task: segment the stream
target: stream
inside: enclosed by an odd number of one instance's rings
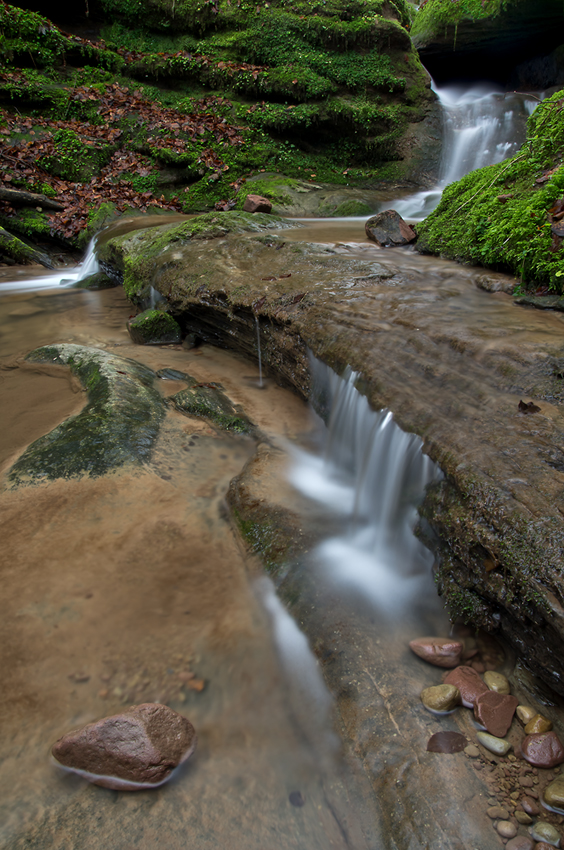
[[[439,729],[457,729],[451,717],[438,719],[422,709],[418,694],[437,677],[407,650],[408,640],[426,634],[448,635],[451,627],[432,580],[433,556],[412,533],[425,487],[442,474],[423,452],[422,441],[400,430],[388,411],[375,413],[355,388],[355,373],[340,377],[312,360],[315,391],[323,395],[330,414],[328,428],[303,401],[279,386],[260,364],[208,345],[135,346],[125,327],[132,310],[121,288],[92,293],[59,285],[78,271],[46,276],[9,268],[0,277],[0,404],[5,412],[0,439],[0,471],[4,474],[26,445],[84,407],[85,391],[64,369],[23,362],[29,350],[55,341],[103,348],[158,370],[168,368],[191,373],[202,383],[220,381],[230,399],[241,405],[282,459],[279,475],[267,484],[280,500],[299,509],[304,525],[323,530],[322,539],[301,566],[317,587],[308,637],[288,613],[259,562],[244,549],[231,524],[225,502],[229,482],[245,468],[257,449],[252,438],[225,433],[169,407],[150,463],[100,478],[59,481],[0,493],[4,530],[1,717],[0,834],[4,847],[133,850],[230,847],[236,850],[305,850],[500,846],[484,815],[488,797],[471,769],[442,755],[439,767],[425,751],[427,737]],[[421,329],[433,322],[480,340],[475,361],[494,347],[518,347],[522,342],[560,345],[564,323],[561,314],[519,309],[505,292],[487,293],[477,285],[485,272],[401,249],[383,251],[365,238],[363,223],[355,219],[312,220],[284,233],[285,240],[321,243],[339,255],[377,262],[402,273],[409,283],[397,297],[404,317],[416,312]],[[50,745],[69,729],[147,701],[163,702],[189,717],[200,737],[196,754],[165,788],[131,794],[98,788],[59,770],[49,759]],[[447,111],[447,155],[439,187],[394,204],[406,218],[420,221],[438,201],[441,187],[480,163],[487,149],[495,162],[515,151],[528,109],[526,100],[481,90],[462,93],[441,92]],[[312,633],[331,624],[339,672],[326,676]],[[167,397],[185,386],[181,381],[160,379],[159,390]],[[354,739],[369,782],[342,743]],[[426,788],[414,767],[423,765]],[[510,674],[510,656],[499,663]],[[476,131],[476,109],[483,120]]]

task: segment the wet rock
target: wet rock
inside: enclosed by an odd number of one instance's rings
[[[493,820],[499,819],[502,820],[506,820],[509,818],[509,814],[508,810],[503,807],[499,806],[493,806],[487,809],[487,815]]]
[[[62,737],[52,748],[52,754],[61,765],[83,776],[95,784],[118,790],[133,790],[155,787],[167,781],[175,768],[191,755],[196,745],[196,734],[190,722],[165,705],[148,703],[132,707],[122,713],[85,726]]]
[[[453,668],[458,666],[460,662],[460,657],[463,650],[463,642],[454,640],[434,637],[423,637],[410,641],[409,645],[413,652],[421,658],[436,666],[447,668]]]
[[[518,705],[516,710],[516,714],[519,719],[524,726],[538,713],[534,709],[528,706],[522,705]]]
[[[243,209],[245,212],[256,213],[254,212],[263,213],[270,213],[272,209],[272,203],[267,198],[254,194],[248,194],[244,202]]]
[[[438,712],[445,712],[450,711],[460,704],[460,694],[457,688],[452,685],[445,684],[427,688],[423,690],[420,697],[423,704],[428,710]]]
[[[525,760],[534,766],[548,769],[556,766],[564,762],[564,748],[555,732],[551,731],[546,733],[527,736],[521,744],[521,751]]]
[[[534,846],[535,850],[552,850],[552,849],[555,845],[552,844],[545,841],[537,842]]]
[[[75,282],[72,288],[79,289],[85,289],[91,291],[99,291],[117,287],[119,284],[117,280],[111,278],[103,272],[98,272]]]
[[[480,750],[475,745],[471,744],[466,747],[464,751],[467,756],[472,759],[478,758],[480,755]]]
[[[524,797],[520,804],[524,812],[532,816],[537,816],[540,811],[538,804],[532,798],[528,797]]]
[[[533,850],[534,845],[534,841],[527,836],[517,836],[507,842],[506,846],[506,850]]]
[[[478,731],[477,734],[477,738],[480,744],[490,751],[498,755],[503,756],[507,754],[511,747],[510,742],[492,735],[486,732]]]
[[[474,713],[476,720],[484,726],[488,732],[496,737],[503,738],[509,729],[519,700],[514,697],[509,695],[497,693],[496,691],[488,691],[477,697],[474,707]]]
[[[515,816],[516,820],[522,825],[528,825],[532,824],[533,820],[528,814],[522,811],[516,811]]]
[[[534,734],[539,734],[551,731],[552,729],[552,722],[547,718],[537,713],[527,724],[524,731],[527,735]]]
[[[533,838],[540,842],[544,842],[549,845],[556,847],[559,846],[561,837],[559,831],[553,826],[545,822],[537,822],[531,829],[530,831]]]
[[[180,327],[173,317],[165,312],[151,308],[144,311],[128,322],[127,327],[130,336],[133,342],[144,345],[177,344],[181,342],[181,332]]]
[[[239,407],[233,404],[223,392],[215,386],[209,384],[205,386],[198,385],[184,389],[172,397],[172,401],[178,410],[191,415],[203,417],[210,420],[219,427],[225,430],[241,433],[253,433],[255,427]]]
[[[543,797],[545,804],[549,807],[564,812],[564,777],[559,777],[550,783],[545,789]]]
[[[505,820],[497,823],[496,829],[499,835],[503,838],[510,839],[515,837],[517,833],[517,829],[511,821]]]
[[[464,735],[456,732],[446,731],[441,731],[432,735],[427,744],[427,751],[437,753],[446,753],[450,754],[463,751],[467,744],[467,740]]]
[[[416,235],[412,227],[406,223],[400,215],[394,210],[390,209],[377,214],[369,219],[365,225],[365,231],[368,238],[374,241],[381,247],[396,247],[406,245],[416,240]]]
[[[489,691],[487,686],[476,671],[469,667],[462,666],[456,668],[445,677],[444,682],[447,684],[451,684],[458,688],[461,696],[462,703],[465,707],[472,708],[478,696]]]
[[[503,674],[493,671],[485,671],[483,679],[489,689],[498,693],[507,695],[510,694],[510,686],[508,680]]]

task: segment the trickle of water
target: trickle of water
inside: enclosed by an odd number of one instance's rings
[[[514,92],[508,93],[492,89],[490,84],[480,84],[466,88],[461,86],[433,87],[443,108],[443,146],[438,186],[430,190],[416,193],[406,198],[387,204],[386,208],[392,207],[405,218],[414,221],[421,221],[438,206],[444,188],[476,169],[500,162],[516,153],[525,139],[527,119],[541,98]]]
[[[426,487],[443,474],[422,450],[423,442],[419,437],[401,430],[388,410],[374,412],[355,386],[359,374],[349,370],[343,379],[325,365],[314,360],[312,368],[314,379],[314,397],[330,415],[323,457],[300,451],[291,474],[291,481],[300,491],[337,512],[346,520],[344,533],[321,544],[315,553],[329,576],[337,583],[350,588],[370,599],[383,613],[396,614],[418,594],[431,569],[433,556],[413,533],[418,516],[417,507],[422,501]]]
[[[255,319],[257,335],[257,347],[258,357],[259,379],[258,385],[261,389],[263,387],[262,364],[261,352],[260,331],[260,327],[259,323],[258,316],[255,315]]]

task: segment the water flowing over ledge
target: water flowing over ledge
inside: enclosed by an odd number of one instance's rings
[[[312,358],[313,406],[328,414],[328,430],[325,434],[323,456],[296,450],[296,460],[291,473],[291,481],[303,494],[322,503],[346,520],[345,532],[318,545],[316,556],[325,566],[326,573],[337,583],[365,596],[384,613],[395,615],[428,587],[433,592],[428,580],[434,557],[413,533],[418,517],[417,509],[429,484],[443,476],[439,468],[422,450],[423,442],[418,436],[404,432],[395,422],[390,411],[373,411],[366,398],[355,388],[360,375],[349,368],[342,379],[325,364]]]

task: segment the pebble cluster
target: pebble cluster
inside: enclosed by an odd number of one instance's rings
[[[430,664],[445,669],[442,684],[426,687],[421,694],[421,700],[426,709],[436,714],[449,714],[463,706],[473,711],[477,742],[464,746],[464,752],[487,785],[491,795],[487,812],[494,828],[508,850],[544,850],[561,846],[561,826],[564,822],[564,767],[564,746],[553,729],[551,720],[530,707],[522,704],[512,695],[509,680],[493,668],[499,664],[499,658],[484,651],[480,658],[477,642],[472,638],[456,640],[451,638],[423,637],[410,642],[411,651]],[[431,752],[456,752],[457,748],[445,749],[429,746]]]

